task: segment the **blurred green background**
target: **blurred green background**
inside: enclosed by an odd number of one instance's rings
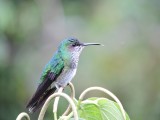
[[[73,36],[84,42],[98,42],[105,45],[103,48],[98,46],[85,48],[80,58],[78,70],[73,82],[76,88],[76,97],[78,97],[82,91],[88,87],[95,86],[101,86],[110,90],[120,99],[126,110],[132,120],[160,120],[160,36],[160,0],[78,0],[0,0],[0,120],[10,120],[15,119],[18,114],[23,111],[29,112],[24,108],[27,102],[35,91],[42,70],[44,66],[52,56],[60,41],[66,37]],[[52,118],[52,111],[51,108],[47,112],[46,119]],[[31,115],[31,119],[36,119],[38,114]],[[63,111],[64,105],[60,104],[60,111]],[[98,92],[95,96],[103,96]]]

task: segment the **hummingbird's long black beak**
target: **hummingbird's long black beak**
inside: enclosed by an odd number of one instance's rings
[[[98,43],[83,43],[80,45],[84,46],[97,45],[101,45],[104,46],[102,44]]]

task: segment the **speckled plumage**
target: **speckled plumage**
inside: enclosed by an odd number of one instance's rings
[[[63,40],[55,53],[51,59],[45,67],[42,72],[39,85],[35,93],[29,102],[28,101],[27,107],[31,113],[35,111],[43,105],[46,100],[51,94],[55,92],[55,90],[59,88],[60,87],[65,87],[72,79],[75,76],[78,64],[79,56],[84,46],[93,45],[100,45],[96,43],[92,44],[88,44],[82,43],[75,38],[69,38],[64,40]]]

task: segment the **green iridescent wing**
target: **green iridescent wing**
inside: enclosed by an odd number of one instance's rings
[[[59,55],[60,54],[55,54],[53,58],[51,60],[45,67],[42,73],[40,81],[40,84],[44,81],[49,74],[55,74],[56,76],[60,74],[64,66],[64,63],[62,59]]]
[[[64,63],[60,56],[56,53],[52,59],[50,61],[45,67],[43,71],[41,76],[41,80],[39,85],[35,93],[27,105],[27,108],[32,108],[32,112],[33,111],[37,109],[38,106],[39,108],[40,103],[38,102],[43,101],[45,100],[42,100],[43,96],[44,96],[50,92],[51,93],[49,90],[50,85],[54,82],[62,71],[64,67]],[[55,90],[51,92],[53,92],[56,90],[54,89]],[[43,98],[46,99],[46,98],[47,97]]]

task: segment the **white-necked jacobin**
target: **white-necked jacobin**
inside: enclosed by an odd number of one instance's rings
[[[101,45],[98,43],[83,43],[78,40],[75,38],[66,38],[68,39],[64,39],[60,44],[57,50],[51,59],[45,67],[41,75],[40,82],[35,93],[32,97],[28,103],[26,107],[28,108],[30,113],[31,113],[35,112],[38,108],[42,107],[42,106],[48,97],[55,92],[55,90],[59,89],[60,87],[64,87],[63,88],[72,80],[76,73],[78,63],[80,54],[82,50],[85,46],[94,45]]]

